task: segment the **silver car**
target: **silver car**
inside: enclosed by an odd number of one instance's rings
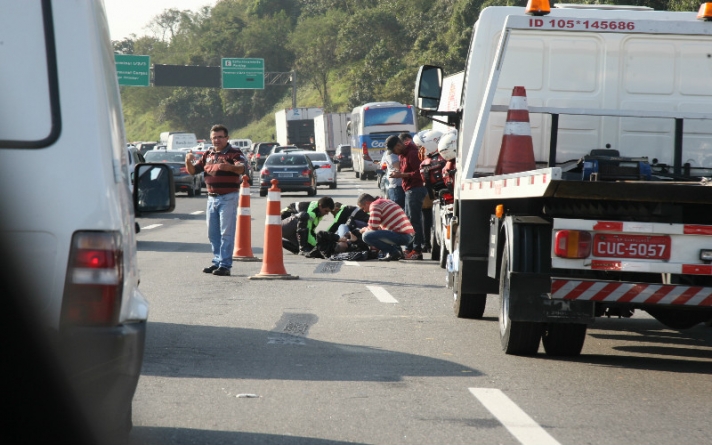
[[[330,189],[337,189],[337,166],[330,158],[327,153],[323,152],[301,151],[298,153],[302,153],[308,157],[316,169],[317,177],[317,185],[329,185]]]

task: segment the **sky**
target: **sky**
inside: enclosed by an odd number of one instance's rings
[[[203,6],[214,6],[217,0],[104,0],[112,40],[121,40],[133,33],[139,37],[145,35],[152,35],[148,29],[144,29],[153,18],[167,9],[172,9],[197,11]]]

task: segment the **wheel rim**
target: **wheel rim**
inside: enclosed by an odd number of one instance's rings
[[[503,337],[508,329],[509,319],[509,294],[510,290],[509,281],[509,272],[503,272],[507,274],[505,279],[503,276],[503,281],[500,292],[500,300],[501,298],[500,311],[499,321],[500,329],[500,333]]]

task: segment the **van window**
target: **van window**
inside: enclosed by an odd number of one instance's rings
[[[0,65],[0,77],[3,87],[0,93],[0,101],[3,105],[0,109],[0,147],[25,148],[41,148],[51,145],[58,138],[61,127],[59,104],[56,57],[53,33],[44,26],[46,16],[51,24],[51,2],[18,2],[14,0],[0,0],[0,42],[2,42],[2,61]]]

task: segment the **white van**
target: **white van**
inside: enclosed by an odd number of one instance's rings
[[[49,380],[67,375],[88,420],[100,434],[110,430],[112,439],[127,440],[131,425],[131,405],[142,364],[149,304],[139,288],[134,212],[172,211],[175,205],[171,168],[158,164],[137,164],[135,171],[135,192],[131,192],[131,176],[114,56],[102,0],[44,1],[0,0],[0,163],[5,166],[0,185],[7,193],[1,198],[0,239],[4,259],[1,278],[11,277],[21,291],[2,294],[5,307],[15,296],[50,339],[66,369],[50,369]],[[36,419],[36,429],[45,428],[42,419]]]
[[[252,140],[250,139],[229,139],[229,144],[234,147],[239,148],[243,153],[247,153],[249,150],[252,144]]]
[[[195,133],[173,133],[168,136],[167,143],[167,150],[185,150],[194,149],[198,146],[198,142]]]

